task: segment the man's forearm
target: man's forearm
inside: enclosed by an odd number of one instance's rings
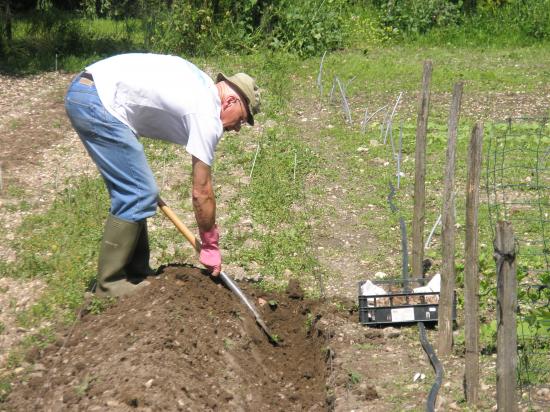
[[[215,200],[212,192],[212,196],[206,196],[201,194],[193,195],[193,204],[195,215],[196,220],[200,230],[205,231],[210,230],[215,223],[215,215],[216,207]]]
[[[196,220],[200,230],[204,232],[209,230],[214,226],[216,219],[216,202],[212,185],[211,171],[210,167],[198,159],[193,156],[192,194],[192,199]]]

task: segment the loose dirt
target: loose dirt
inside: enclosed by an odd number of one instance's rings
[[[238,299],[226,288],[194,267],[166,267],[153,283],[135,296],[123,298],[98,316],[88,312],[52,346],[31,353],[32,371],[21,376],[1,410],[10,411],[49,410],[87,410],[91,411],[162,410],[186,411],[207,410],[275,410],[280,411],[325,410],[326,400],[325,384],[327,363],[324,332],[317,327],[316,321],[324,316],[319,304],[302,299],[304,295],[296,292],[296,286],[286,294],[277,295],[262,293],[251,287],[243,285],[246,294],[257,303],[259,298],[266,302],[260,309],[263,318],[280,340],[278,347],[270,344]]]

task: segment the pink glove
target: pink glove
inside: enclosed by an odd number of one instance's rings
[[[219,240],[219,232],[216,224],[210,230],[205,232],[199,230],[202,245],[199,257],[199,261],[209,270],[211,271],[213,276],[219,275],[221,268],[221,255],[218,244]]]

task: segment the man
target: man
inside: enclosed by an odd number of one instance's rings
[[[138,136],[160,139],[183,145],[192,157],[192,201],[202,243],[200,262],[216,277],[221,271],[221,256],[218,245],[219,235],[215,217],[216,205],[212,184],[211,169],[215,148],[224,131],[239,131],[243,123],[254,124],[254,115],[260,110],[255,80],[242,72],[228,78],[220,72],[215,83],[203,72],[186,60],[175,56],[136,53],[119,55],[94,63],[73,79],[65,98],[65,107],[72,124],[104,179],[111,199],[110,213],[106,221],[99,256],[96,293],[101,296],[119,296],[131,294],[148,283],[144,279],[153,272],[149,265],[149,246],[146,219],[156,213],[158,190]]]

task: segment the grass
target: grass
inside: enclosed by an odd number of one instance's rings
[[[30,309],[19,316],[19,322],[25,326],[38,325],[43,319],[56,318],[60,309],[70,320],[72,311],[82,303],[83,292],[91,287],[95,274],[95,264],[97,257],[97,247],[101,234],[102,223],[106,215],[107,195],[101,180],[84,178],[75,180],[57,198],[50,209],[45,214],[33,215],[26,219],[19,228],[14,247],[19,251],[17,260],[8,271],[22,278],[41,278],[48,284],[48,290]]]
[[[13,40],[10,52],[0,62],[0,72],[26,74],[58,69],[73,72],[79,71],[88,64],[109,55],[117,54],[123,51],[134,51],[143,50],[143,35],[141,31],[141,23],[136,20],[116,21],[98,18],[92,19],[84,19],[57,10],[55,15],[46,15],[42,21],[30,18],[17,18],[13,23]]]
[[[310,235],[306,219],[306,212],[293,207],[296,201],[303,198],[303,180],[311,170],[314,160],[310,152],[303,147],[298,140],[293,140],[291,132],[286,134],[273,130],[268,130],[260,141],[261,149],[256,161],[250,184],[243,187],[241,195],[246,201],[231,209],[228,224],[237,223],[244,215],[252,220],[255,229],[250,233],[242,233],[237,230],[230,230],[226,240],[229,250],[233,251],[228,260],[247,267],[250,262],[257,262],[263,269],[263,273],[275,281],[286,269],[296,274],[309,272],[316,264],[306,252]],[[257,246],[248,248],[251,240]],[[295,153],[298,160],[294,166]]]
[[[362,53],[328,54],[325,60],[326,80],[331,82],[334,74],[338,74],[343,80],[357,76],[348,89],[352,94],[356,91],[367,89],[373,93],[393,90],[416,91],[420,83],[422,62],[427,59],[432,60],[434,69],[432,79],[432,92],[450,91],[457,80],[462,79],[475,86],[474,91],[513,89],[518,86],[532,91],[548,75],[547,68],[530,64],[530,62],[543,60],[549,54],[546,46],[524,47],[511,52],[507,49],[487,49],[428,47],[418,48],[408,45],[402,45],[388,49],[377,49],[366,57]],[[325,89],[329,89],[330,84],[325,84]],[[376,78],[376,82],[368,80]]]

